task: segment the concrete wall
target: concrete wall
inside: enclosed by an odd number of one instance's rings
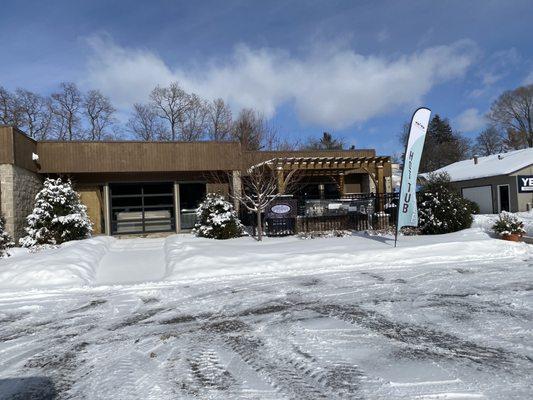
[[[0,164],[0,209],[6,220],[6,229],[17,242],[20,237],[25,235],[24,228],[27,215],[31,213],[33,209],[35,196],[42,187],[42,180],[37,174],[12,164]]]

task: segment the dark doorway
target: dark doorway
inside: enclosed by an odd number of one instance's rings
[[[196,221],[196,210],[206,195],[206,187],[205,183],[180,183],[179,186],[180,212],[180,229],[187,230],[194,228]]]
[[[173,182],[152,182],[148,183],[122,183],[110,184],[111,222],[111,234],[128,234],[158,232],[166,232],[175,231],[175,213],[173,187]]]
[[[510,211],[510,196],[509,185],[500,185],[499,187],[498,185],[499,205],[500,207],[499,212],[506,211]]]

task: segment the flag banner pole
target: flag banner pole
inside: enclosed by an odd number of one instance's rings
[[[401,177],[400,191],[397,215],[397,220],[394,246],[396,247],[399,232],[402,227],[407,226],[418,227],[418,214],[416,196],[416,183],[425,139],[431,113],[430,109],[422,107],[416,110],[412,116],[408,138],[404,155],[403,169]]]

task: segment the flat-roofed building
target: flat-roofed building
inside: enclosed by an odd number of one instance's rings
[[[68,176],[75,185],[94,225],[94,234],[112,234],[186,231],[194,225],[194,211],[207,192],[229,193],[242,185],[241,180],[251,166],[263,163],[276,168],[276,173],[284,176],[294,169],[302,170],[304,178],[299,183],[299,192],[311,196],[339,196],[362,193],[384,193],[392,191],[390,157],[376,155],[373,149],[306,151],[245,151],[238,142],[154,142],[120,141],[95,142],[81,141],[35,141],[16,128],[3,126],[0,131],[0,210],[6,219],[7,230],[17,239],[23,235],[26,216],[32,211],[34,199],[45,177]]]

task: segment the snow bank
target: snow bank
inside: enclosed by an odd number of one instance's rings
[[[94,284],[99,261],[107,252],[111,242],[117,239],[102,236],[85,240],[68,242],[55,249],[42,250],[36,253],[17,251],[13,257],[0,259],[0,289],[16,289],[27,288],[89,285]]]
[[[481,214],[474,216],[474,221],[472,227],[479,228],[488,233],[492,233],[492,227],[498,218],[498,214]],[[528,236],[533,236],[533,210],[528,212],[522,212],[512,213],[515,215],[522,221],[524,222],[524,228],[526,231]]]
[[[301,240],[293,237],[285,238],[267,238],[262,244],[246,238],[223,241],[195,238],[190,239],[183,236],[168,237],[165,245],[167,269],[166,280],[179,280],[247,274],[316,272],[348,268],[385,268],[406,266],[416,264],[455,263],[519,257],[530,251],[527,245],[520,243],[514,243],[493,239],[486,233],[479,229],[470,229],[452,234],[428,236],[400,237],[398,249],[393,247],[393,238],[362,235],[356,235],[348,237],[307,240]]]
[[[371,236],[361,233],[349,236],[303,240],[297,237],[267,238],[261,243],[248,237],[226,240],[199,238],[185,234],[169,236],[165,239],[119,239],[103,236],[85,240],[66,243],[57,248],[31,253],[20,249],[11,252],[14,256],[0,260],[0,291],[36,288],[65,287],[107,284],[128,284],[152,281],[184,281],[198,279],[216,279],[230,276],[263,274],[282,275],[287,274],[296,275],[346,269],[368,269],[399,268],[429,264],[456,265],[463,263],[483,263],[488,260],[501,260],[502,264],[514,259],[524,259],[533,254],[533,246],[494,239],[488,233],[496,216],[483,216],[476,216],[475,228],[444,235],[420,236],[401,236],[397,248],[392,247],[394,242],[392,236]],[[527,222],[526,226],[530,233],[533,226],[533,213],[520,213],[520,217]]]

